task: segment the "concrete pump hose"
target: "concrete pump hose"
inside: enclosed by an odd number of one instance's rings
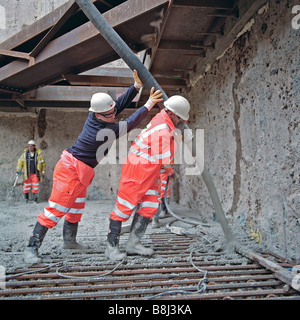
[[[224,234],[227,242],[227,247],[228,251],[234,251],[234,244],[235,240],[225,215],[216,189],[210,174],[204,163],[203,169],[201,175],[204,181],[207,188],[213,204],[218,220],[221,225]],[[194,145],[188,141],[186,144],[188,148],[191,153],[197,155],[196,150],[194,150]],[[192,137],[191,131],[187,124],[183,122],[184,128],[190,132],[189,136]],[[196,161],[199,168],[201,168],[202,165],[199,160],[196,156]]]
[[[97,29],[103,37],[116,52],[125,62],[130,68],[132,70],[136,69],[141,80],[146,88],[150,91],[152,87],[162,92],[164,101],[168,99],[168,97],[151,74],[132,51],[109,24],[90,0],[76,0],[76,2],[81,9]],[[217,192],[210,175],[205,166],[202,175],[203,179],[206,185],[214,206],[217,217],[222,227],[227,242],[227,246],[231,251],[234,247],[233,243],[234,239],[233,235],[230,229],[218,196]],[[190,130],[188,126],[185,127]]]
[[[160,86],[151,74],[118,34],[109,24],[101,14],[90,0],[75,0],[78,5],[104,38],[120,57],[124,60],[131,70],[136,69],[139,77],[146,88],[150,91],[153,86],[156,90],[160,90],[163,94],[163,99],[167,100],[168,98]]]

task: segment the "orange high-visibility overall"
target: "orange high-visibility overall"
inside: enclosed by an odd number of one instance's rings
[[[73,223],[80,222],[85,204],[87,188],[91,183],[94,176],[94,169],[74,157],[71,153],[64,151],[62,154],[60,159],[55,168],[53,176],[53,186],[51,195],[48,202],[48,206],[45,207],[43,212],[38,217],[38,222],[44,226],[52,229],[64,215],[68,222]]]
[[[23,192],[25,193],[29,193],[31,188],[32,188],[32,193],[36,193],[36,195],[39,191],[39,179],[37,175],[38,174],[30,174],[30,176],[24,181],[23,188]]]
[[[139,204],[140,208],[137,214],[151,219],[155,214],[159,206],[160,185],[159,176],[162,166],[166,166],[166,171],[171,175],[173,171],[170,165],[173,161],[176,144],[172,135],[172,131],[176,128],[165,110],[163,110],[155,116],[147,126],[135,140],[132,144],[129,154],[122,168],[121,176],[117,198],[116,205],[110,216],[112,220],[127,221],[137,205]]]

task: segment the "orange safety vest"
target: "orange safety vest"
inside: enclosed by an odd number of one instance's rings
[[[172,174],[171,164],[174,160],[174,155],[176,148],[176,143],[171,132],[176,128],[165,110],[161,110],[151,121],[147,126],[132,143],[130,151],[122,170],[121,182],[135,181],[141,184],[149,180],[149,175],[153,176],[153,180],[159,178],[159,172],[162,166]]]

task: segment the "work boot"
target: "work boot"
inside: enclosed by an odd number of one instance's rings
[[[157,211],[155,215],[153,216],[152,221],[152,228],[159,228],[160,225],[159,220],[160,208],[162,206],[160,206]]]
[[[118,221],[110,219],[109,232],[108,231],[107,241],[107,245],[105,253],[105,256],[109,258],[113,263],[116,261],[123,260],[126,256],[125,254],[120,252],[118,247],[120,234],[121,231],[122,221]]]
[[[128,241],[126,246],[126,250],[127,254],[136,254],[140,255],[151,256],[153,253],[153,249],[144,247],[140,241],[140,240],[144,234],[147,228],[148,222],[149,224],[150,219],[142,216],[138,214],[136,214],[133,219],[130,233]]]
[[[25,198],[25,203],[28,204],[29,198],[29,193],[26,193],[24,194]]]
[[[167,212],[165,204],[165,199],[163,198],[162,200],[161,198],[160,211],[159,217],[161,218],[165,218],[167,216]]]
[[[35,203],[38,203],[38,197],[36,193],[33,194],[33,199]]]
[[[42,260],[41,259],[38,255],[38,249],[41,245],[44,238],[48,230],[48,228],[42,225],[38,222],[37,222],[35,226],[32,234],[29,240],[29,243],[24,252],[24,259],[25,263],[32,264],[38,263]]]
[[[64,240],[63,248],[66,249],[88,249],[89,247],[84,246],[80,244],[76,241],[76,237],[78,229],[78,222],[76,223],[72,223],[68,222],[65,218],[63,228],[63,242]]]

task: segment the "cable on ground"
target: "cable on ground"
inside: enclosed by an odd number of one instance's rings
[[[61,277],[63,278],[72,279],[97,279],[102,278],[114,272],[126,259],[123,259],[111,270],[105,273],[100,275],[90,276],[74,276],[66,275],[58,271],[61,269],[66,268],[65,266],[59,267],[56,270],[56,274]]]
[[[207,270],[203,270],[197,267],[194,263],[192,258],[193,252],[196,250],[194,249],[190,252],[189,259],[189,260],[194,268],[201,273],[203,273],[204,274],[202,278],[199,281],[197,285],[197,290],[185,290],[181,289],[175,290],[169,290],[152,296],[147,298],[146,300],[149,300],[157,298],[165,295],[178,294],[178,293],[183,294],[203,294],[206,290],[207,286],[206,285],[207,275],[208,271]]]

